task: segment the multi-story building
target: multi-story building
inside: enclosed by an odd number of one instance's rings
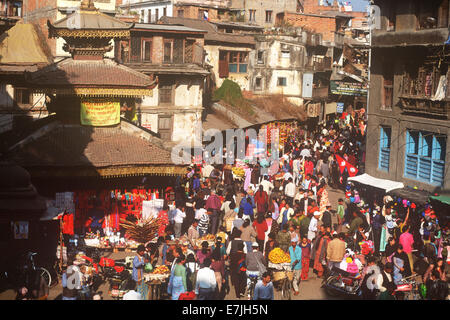
[[[229,8],[231,4],[231,0],[174,0],[174,10],[173,17],[196,19],[212,21],[228,20],[230,17],[230,12]]]
[[[210,74],[204,67],[204,39],[205,31],[178,25],[148,24],[135,24],[129,40],[116,42],[116,58],[127,66],[145,74],[158,76],[158,85],[155,89],[152,96],[147,96],[136,103],[137,124],[159,134],[167,143],[184,141],[188,144],[194,137],[200,141],[201,127],[201,119],[203,108],[203,97],[205,78]]]
[[[22,18],[23,12],[23,1],[1,0],[0,3],[0,34],[3,34],[7,30],[13,26],[14,26],[16,22]]]
[[[413,1],[401,0],[395,1],[377,0],[373,3],[381,8],[381,29],[373,31],[369,105],[368,114],[367,154],[374,155],[366,158],[366,171],[373,176],[401,181],[406,185],[432,191],[441,188],[446,189],[450,188],[450,138],[450,93],[447,84],[449,74],[450,52],[449,47],[444,44],[449,36],[449,0]]]
[[[291,32],[267,32],[262,35],[255,35],[256,43],[255,53],[250,58],[251,86],[251,91],[257,95],[266,95],[279,94],[286,97],[295,104],[302,105],[305,99],[310,100],[314,100],[318,98],[326,98],[328,95],[329,78],[331,73],[331,57],[326,56],[328,49],[321,44],[321,36],[317,34],[312,34],[297,28],[298,34],[295,35]],[[325,73],[321,78],[318,73]]]
[[[173,16],[173,4],[171,0],[150,0],[146,1],[138,0],[124,0],[119,7],[119,12],[123,13],[127,13],[131,15],[138,16],[140,23],[155,23],[163,16]]]
[[[230,9],[234,12],[238,19],[242,22],[252,23],[258,25],[266,27],[271,27],[275,26],[277,16],[281,13],[286,11],[291,12],[299,12],[300,10],[302,1],[298,0],[283,0],[271,1],[249,0],[232,0]]]

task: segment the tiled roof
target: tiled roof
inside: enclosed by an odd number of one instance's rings
[[[98,87],[115,87],[138,88],[147,88],[153,85],[154,81],[150,77],[118,63],[110,59],[96,60],[92,61],[84,60],[73,60],[71,57],[48,66],[30,75],[28,82],[33,85],[39,87],[83,87],[87,86]]]
[[[98,167],[96,168],[115,166],[148,165],[168,165],[172,164],[170,152],[157,144],[124,130],[123,125],[116,127],[89,127],[77,125],[65,125],[53,123],[52,127],[35,139],[29,139],[24,141],[9,152],[7,157],[23,167]]]
[[[221,33],[217,31],[217,26],[207,21],[198,19],[183,18],[177,17],[169,17],[165,16],[160,19],[160,21],[166,24],[170,24],[183,25],[191,28],[208,31],[205,37],[205,42],[221,42],[233,44],[240,44],[253,45],[256,43],[254,37],[245,35],[231,34]]]

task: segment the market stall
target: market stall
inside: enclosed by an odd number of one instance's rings
[[[368,174],[364,173],[364,174],[352,177],[349,177],[347,181],[358,185],[358,190],[360,194],[365,200],[366,203],[372,204],[376,202],[380,204],[383,202],[383,198],[386,194],[393,190],[403,188],[404,184],[400,182],[385,179],[381,179],[373,177]]]

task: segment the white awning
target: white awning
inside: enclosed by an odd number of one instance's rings
[[[357,182],[362,184],[379,188],[385,190],[386,193],[392,190],[402,188],[404,187],[404,184],[400,182],[390,180],[380,179],[371,176],[367,174],[363,174],[358,176],[348,178],[348,181],[352,181]]]

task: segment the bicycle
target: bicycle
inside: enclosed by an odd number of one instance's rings
[[[255,285],[256,287],[257,282],[260,278],[259,275],[249,275],[250,283],[248,290],[249,300],[252,300],[254,295]]]
[[[291,296],[292,284],[290,279],[289,278],[288,273],[287,271],[283,271],[285,272],[285,277],[281,285],[281,290],[282,298],[285,300],[291,300]]]
[[[31,270],[36,271],[40,271],[39,275],[43,278],[48,287],[50,287],[52,282],[52,278],[50,273],[46,268],[42,267],[36,267],[34,260],[34,256],[35,256],[38,254],[33,252],[28,252],[27,257],[27,261],[29,264],[31,268]],[[26,264],[25,266],[25,270],[27,268],[28,264]]]

